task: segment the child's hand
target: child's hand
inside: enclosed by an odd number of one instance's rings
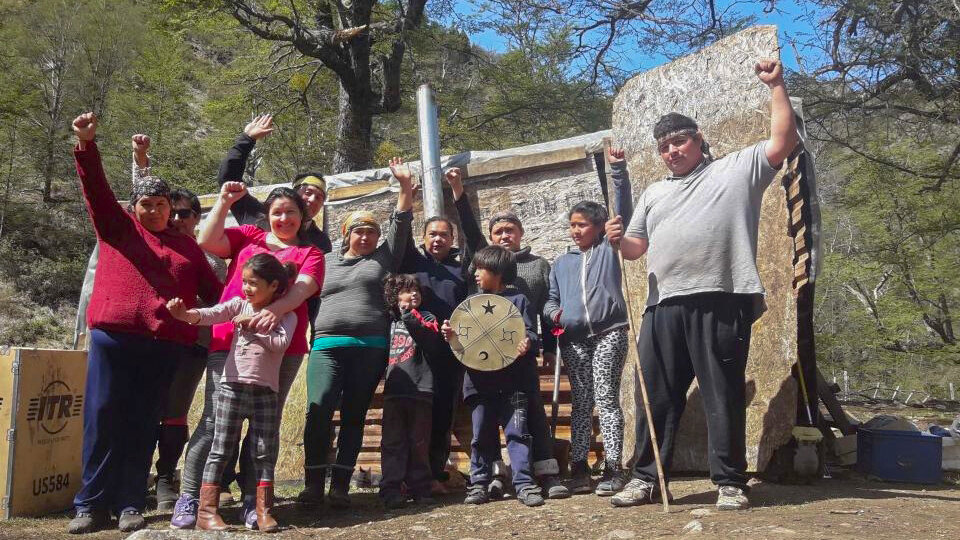
[[[450,342],[454,335],[454,332],[451,325],[449,320],[445,320],[441,327],[441,331],[446,341]]]
[[[552,323],[553,321],[554,326],[559,326],[559,322],[562,315],[563,310],[561,309],[556,312],[552,318]]]
[[[244,330],[250,330],[250,323],[253,318],[253,315],[237,315],[231,320],[236,328]]]
[[[183,300],[179,298],[173,298],[167,302],[166,307],[173,317],[178,320],[185,321],[187,316],[187,309]]]
[[[517,349],[517,356],[518,358],[525,355],[530,350],[531,342],[529,337],[527,337],[518,344]]]

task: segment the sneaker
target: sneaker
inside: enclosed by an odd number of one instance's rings
[[[88,534],[106,528],[110,523],[110,516],[106,511],[98,510],[92,510],[90,511],[78,511],[75,516],[70,522],[68,526],[68,533],[73,534]]]
[[[499,477],[494,477],[491,481],[487,488],[487,492],[490,500],[501,500],[504,496],[504,485],[503,480]]]
[[[586,461],[577,461],[573,463],[571,471],[571,479],[568,483],[569,490],[575,494],[588,493],[592,492],[590,471]]]
[[[256,499],[248,499],[243,501],[240,513],[241,522],[242,522],[247,530],[258,530],[256,507]]]
[[[481,484],[471,484],[467,490],[467,495],[464,500],[464,504],[469,504],[476,505],[488,503],[490,499],[488,491],[488,486]]]
[[[539,487],[531,484],[522,487],[517,493],[517,500],[526,506],[531,507],[542,506],[545,502]]]
[[[196,525],[198,507],[199,503],[198,499],[194,498],[187,494],[183,494],[176,502],[170,524],[170,528],[177,529],[194,529]]]
[[[716,508],[721,511],[730,510],[743,510],[750,507],[749,501],[743,489],[733,486],[720,486],[718,490],[718,498],[716,504]]]
[[[145,528],[145,520],[140,511],[133,509],[128,509],[121,512],[118,521],[118,529],[123,532],[132,532]]]
[[[594,492],[599,496],[611,496],[618,493],[624,489],[626,482],[624,472],[622,468],[617,466],[612,466],[606,463],[603,474]]]
[[[612,496],[610,500],[611,504],[616,507],[627,507],[640,505],[654,502],[655,498],[659,498],[659,489],[655,484],[639,479],[634,478],[629,481],[620,492]]]
[[[406,497],[398,493],[392,493],[384,496],[382,500],[385,509],[390,510],[395,510],[405,508],[407,504]]]
[[[166,512],[173,510],[178,499],[179,488],[173,474],[158,476],[156,482],[156,489],[157,511]]]
[[[540,486],[546,493],[548,499],[563,499],[571,497],[571,492],[567,487],[560,483],[556,476],[550,475],[540,477]]]

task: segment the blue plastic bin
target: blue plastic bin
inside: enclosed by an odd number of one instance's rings
[[[860,428],[857,433],[857,467],[860,472],[888,481],[930,484],[940,483],[942,477],[942,442],[940,437],[919,432],[903,431],[869,430]]]

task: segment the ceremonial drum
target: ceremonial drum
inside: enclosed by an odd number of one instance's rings
[[[526,338],[526,328],[522,315],[515,305],[504,297],[492,294],[480,294],[468,298],[455,309],[450,319],[450,324],[455,335],[450,341],[451,348],[457,358],[467,367],[481,371],[495,371],[507,367],[516,360],[518,344]]]

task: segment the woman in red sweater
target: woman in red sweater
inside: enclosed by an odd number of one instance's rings
[[[145,177],[135,184],[126,210],[117,201],[106,178],[94,139],[98,120],[92,112],[77,116],[72,125],[78,140],[74,153],[85,202],[100,245],[100,257],[87,317],[90,336],[84,408],[83,466],[82,487],[73,499],[77,514],[68,527],[71,533],[89,533],[109,525],[111,512],[119,518],[119,529],[129,531],[142,528],[147,479],[158,423],[160,399],[164,394],[179,357],[197,338],[196,328],[173,318],[165,306],[167,300],[178,297],[193,305],[198,295],[206,302],[216,303],[222,287],[195,240],[167,226],[171,208],[168,186],[158,177]]]

